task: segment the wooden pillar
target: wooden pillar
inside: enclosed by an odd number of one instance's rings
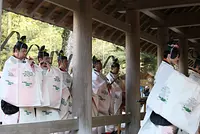
[[[184,38],[180,38],[180,56],[179,67],[179,71],[185,75],[188,76],[188,40],[187,39],[183,37]]]
[[[159,66],[163,59],[164,51],[166,49],[167,43],[169,40],[168,32],[168,28],[166,27],[161,27],[159,28],[158,29],[158,35],[157,36],[160,42],[160,43],[157,47],[157,66]]]
[[[74,53],[73,59],[74,57],[73,64],[73,87],[72,91],[73,95],[73,115],[78,117],[79,121],[79,129],[78,134],[91,134],[92,124],[92,112],[91,108],[92,96],[92,63],[91,59],[92,55],[92,17],[91,12],[92,4],[92,0],[81,0],[78,2],[79,6],[79,7],[78,11],[74,11],[74,21],[73,28],[74,42],[73,55]]]
[[[128,11],[127,12],[127,23],[130,24],[131,24],[131,30],[130,32],[126,32],[126,111],[127,113],[131,113],[132,117],[131,118],[131,123],[126,125],[126,134],[137,134],[140,127],[140,104],[136,101],[140,99],[140,90],[139,92],[140,84],[140,26],[139,11],[134,10],[130,10]]]

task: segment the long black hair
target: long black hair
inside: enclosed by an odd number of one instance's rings
[[[26,36],[22,36],[19,41],[18,40],[16,44],[15,44],[13,48],[13,52],[17,51],[16,50],[20,51],[22,48],[27,49],[28,49],[28,47],[26,43]]]
[[[112,66],[111,64],[111,69],[114,68],[116,68],[116,66],[119,70],[120,66],[118,58],[115,58],[113,61]]]
[[[58,61],[68,60],[67,59],[67,58],[68,57],[64,56],[64,51],[62,49],[58,54],[58,59],[57,57]]]
[[[42,46],[39,51],[38,54],[38,58],[44,58],[46,56],[50,57],[49,56],[49,54],[45,48],[45,46]]]
[[[101,60],[97,59],[96,56],[93,56],[92,60],[93,64],[93,68],[95,68],[95,66],[97,63],[101,63]]]

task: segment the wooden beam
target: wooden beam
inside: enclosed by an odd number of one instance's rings
[[[92,16],[93,20],[95,20],[101,23],[109,26],[124,32],[128,31],[127,32],[131,31],[130,30],[130,25],[125,23],[126,22],[123,22],[112,17],[111,16],[104,13],[93,8],[92,11]],[[74,0],[64,0],[66,1],[60,0],[45,0],[51,3],[55,4],[59,6],[67,9],[72,9],[70,10],[74,11],[78,10],[77,7],[78,2]],[[158,45],[158,43],[159,41],[154,38],[157,38],[153,36],[143,32],[140,33],[141,39],[142,39],[151,43]]]
[[[92,127],[95,127],[109,125],[115,125],[123,123],[130,123],[131,115],[127,114],[128,115],[117,115],[109,116],[97,117],[93,117],[92,122],[93,122]]]
[[[160,43],[159,39],[156,38],[156,37],[146,33],[142,31],[140,31],[140,37],[141,39],[146,41],[155,45],[159,45]]]
[[[78,11],[79,10],[78,6],[79,2],[76,0],[44,0],[46,1],[53,4],[66,9],[73,11]]]
[[[63,15],[61,19],[60,17],[60,20],[56,22],[59,24],[62,24],[67,16],[69,15],[71,11],[67,11],[69,12],[65,13],[64,17]]]
[[[153,10],[163,9],[170,8],[186,7],[192,6],[195,6],[200,5],[200,0],[164,0],[166,1],[158,0],[136,0],[138,1],[133,2],[133,7],[137,9],[144,10],[142,9]]]
[[[78,4],[78,8],[79,10],[74,11],[73,24],[74,43],[73,48],[73,83],[72,94],[74,94],[73,99],[73,110],[72,114],[78,117],[79,123],[79,129],[78,134],[91,134],[92,132],[92,74],[91,69],[92,65],[91,61],[92,53],[92,0],[80,0]],[[62,0],[64,3],[66,2]],[[84,56],[84,61],[83,59]]]
[[[42,17],[44,20],[49,18],[56,10],[57,9],[56,6],[53,5],[50,9],[47,10],[47,11]]]
[[[20,8],[21,4],[25,1],[23,0],[20,0],[16,1],[12,4],[11,9],[15,10],[19,8]]]
[[[164,24],[153,23],[151,27],[155,28],[156,27],[160,27],[161,25],[165,27],[174,27],[178,28],[183,27],[196,26],[200,26],[200,19],[198,19],[196,18],[200,18],[200,12],[192,12],[188,13],[180,13],[169,15],[166,17]]]
[[[42,4],[43,4],[44,0],[37,0],[33,1],[36,2],[30,7],[32,8],[28,9],[28,14],[30,14],[30,16],[34,15],[34,14],[39,8]]]
[[[117,44],[119,40],[123,37],[125,33],[122,33],[122,34],[118,36],[116,40],[115,39],[114,44]]]
[[[70,119],[68,120],[52,121],[46,122],[28,123],[23,124],[5,125],[0,125],[0,133],[3,134],[29,134],[27,133],[36,134],[44,134],[60,132],[68,131],[73,130],[78,130],[78,120],[76,119]]]
[[[130,134],[137,134],[140,127],[140,103],[139,103],[136,101],[140,99],[140,93],[139,89],[140,85],[140,52],[139,54],[140,48],[140,34],[139,11],[132,10],[128,11],[127,10],[126,19],[127,23],[131,24],[131,30],[130,32],[126,32],[126,113],[129,113],[129,111],[132,115],[130,119],[132,123],[126,124],[126,129],[125,133]]]

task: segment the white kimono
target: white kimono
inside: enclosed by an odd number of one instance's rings
[[[112,101],[110,93],[110,91],[108,91],[107,84],[107,79],[104,75],[93,70],[92,73],[92,83],[93,97],[92,99],[94,104],[92,106],[93,108],[91,109],[98,109],[95,111],[98,111],[98,116],[107,116],[111,114],[113,114]],[[105,127],[103,126],[104,127],[93,128],[93,134],[100,134],[105,132]],[[94,113],[93,115],[95,115]]]
[[[114,75],[114,74],[110,72],[107,76],[107,78],[109,81],[109,83],[112,83],[111,95],[112,99],[112,105],[114,108],[114,115],[121,114],[120,112],[120,108],[122,103],[122,82],[119,78],[118,75]],[[106,132],[110,132],[115,131],[115,126],[113,125],[108,125],[110,126],[106,126]]]
[[[27,60],[23,61],[18,59],[13,56],[11,56],[5,63],[2,76],[1,79],[1,99],[2,99],[9,103],[19,107],[19,112],[12,115],[4,115],[3,113],[3,124],[18,123],[22,123],[31,122],[35,120],[34,116],[35,116],[33,109],[34,106],[41,106],[42,97],[41,96],[41,86],[39,86],[38,75],[38,73],[34,71],[34,66],[31,66],[30,62]]]
[[[189,78],[199,83],[200,83],[200,74],[195,71],[191,69],[190,71],[189,69]],[[186,132],[180,129],[179,128],[178,134],[190,134]],[[196,133],[197,134],[199,134],[198,130]]]
[[[163,127],[160,127],[153,124],[150,120],[150,115],[151,115],[153,111],[148,105],[148,101],[147,99],[146,109],[146,113],[143,121],[141,121],[141,127],[138,133],[139,134],[165,134],[161,132]],[[155,82],[154,82],[155,84],[158,83],[165,81],[165,78],[166,80],[174,69],[172,66],[164,61],[163,60],[157,71],[155,77]],[[170,71],[165,71],[166,69],[166,68]],[[171,128],[169,128],[168,131],[169,132]],[[171,70],[168,69],[171,68]]]
[[[51,68],[51,69],[47,71],[48,70],[43,70],[42,75],[43,73],[43,81],[42,85],[43,85],[42,91],[43,103],[42,107],[37,107],[36,110],[36,120],[40,122],[41,121],[47,121],[60,120],[59,108],[60,108],[62,98],[63,82],[63,77],[62,73],[58,68],[52,67]]]

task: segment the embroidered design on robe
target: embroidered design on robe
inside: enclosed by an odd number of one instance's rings
[[[33,72],[27,71],[26,71],[23,73],[24,77],[29,77],[33,76]]]
[[[54,81],[59,82],[60,82],[60,79],[57,75],[54,79]]]
[[[5,81],[8,82],[8,85],[13,85],[14,83],[8,80]]]
[[[166,86],[162,88],[161,91],[161,92],[158,97],[161,101],[166,102],[167,102],[168,98],[168,96],[170,93],[170,91],[168,87]]]
[[[61,89],[55,85],[52,86],[56,89],[55,90],[59,91],[57,90]]]
[[[26,84],[24,85],[28,87],[29,87],[33,84],[31,83],[30,83],[23,81],[22,83]]]
[[[30,115],[32,112],[25,110],[23,111],[27,114],[25,115]]]
[[[45,111],[41,111],[46,115],[50,115],[52,112]]]

